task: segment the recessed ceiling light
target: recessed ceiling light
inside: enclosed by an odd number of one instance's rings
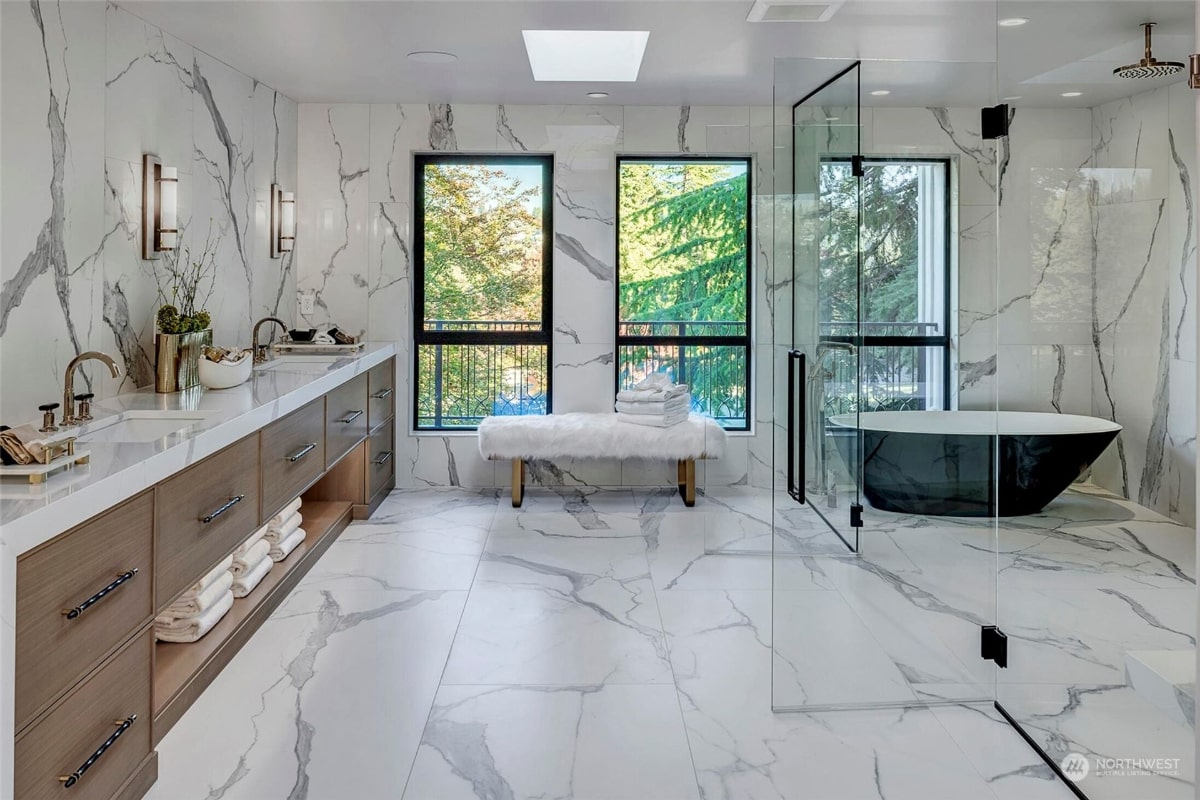
[[[1070,98],[1079,97],[1084,93],[1077,91],[1070,91],[1061,93],[1062,97]]]
[[[1004,27],[1016,27],[1021,26],[1029,22],[1029,18],[1017,17],[1011,17],[998,20],[998,25]]]
[[[609,97],[609,93],[602,91],[593,91],[587,93],[587,97],[594,99],[601,99]]]
[[[523,30],[523,36],[534,80],[541,81],[631,82],[637,80],[650,31],[542,30]]]
[[[871,95],[876,96],[885,96],[891,94],[890,90],[883,89],[879,89],[870,92]]]
[[[1022,98],[1019,96],[1013,95],[1015,96],[1006,96],[1002,99],[1005,101],[1014,101]]]
[[[455,54],[441,51],[415,51],[407,54],[408,60],[419,63],[442,64],[455,62],[459,59]]]

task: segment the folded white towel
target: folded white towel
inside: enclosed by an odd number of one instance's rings
[[[155,620],[169,622],[176,619],[180,619],[202,615],[218,601],[223,593],[229,590],[233,580],[232,574],[227,571],[199,593],[187,592],[163,611]]]
[[[235,579],[244,575],[258,565],[261,560],[268,557],[272,544],[264,539],[260,539],[245,553],[239,556],[235,556],[230,572]]]
[[[268,552],[264,553],[258,562],[236,578],[232,585],[232,593],[235,598],[243,598],[252,592],[273,567],[275,562],[270,557],[268,544]]]
[[[264,539],[272,544],[275,544],[285,539],[289,536],[302,525],[303,519],[302,514],[296,513],[280,526],[270,526],[264,535]]]
[[[234,551],[233,556],[235,560],[246,553],[250,548],[263,539],[269,528],[267,524],[258,529],[244,542]]]
[[[646,415],[669,415],[673,413],[685,412],[690,408],[691,398],[688,393],[670,400],[659,402],[640,402],[634,403],[618,401],[615,405],[615,410],[622,413]]]
[[[304,541],[306,534],[303,528],[297,528],[286,538],[276,543],[272,544],[269,555],[272,560],[276,562],[282,561],[287,558],[296,547]]]
[[[267,525],[269,526],[273,525],[278,526],[288,519],[301,509],[302,502],[301,498],[297,497],[277,514],[272,519],[268,520]]]
[[[688,393],[688,384],[673,384],[669,387],[664,389],[636,390],[638,389],[623,390],[616,395],[616,401],[635,403],[642,402],[662,402]]]
[[[232,607],[234,597],[231,591],[225,590],[215,604],[198,617],[192,617],[175,620],[165,625],[156,620],[154,631],[156,638],[161,641],[189,643],[197,641],[210,631]]]
[[[649,375],[641,381],[634,385],[633,389],[642,391],[649,390],[665,390],[674,384],[669,376],[664,372],[657,372]]]
[[[656,415],[634,414],[616,413],[617,419],[621,422],[649,427],[666,428],[686,422],[689,418],[687,411],[668,415]]]
[[[221,578],[222,573],[227,572],[232,564],[232,555],[223,560],[215,566],[198,581],[194,584],[184,593],[183,597],[196,596],[202,592],[215,581]]]

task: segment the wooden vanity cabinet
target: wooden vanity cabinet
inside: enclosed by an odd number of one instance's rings
[[[367,437],[368,429],[368,375],[364,373],[326,395],[325,426],[326,446],[325,469],[330,468]]]
[[[153,617],[153,491],[147,491],[21,556],[17,562],[17,595],[15,664],[15,730],[20,730]]]
[[[326,460],[325,427],[325,400],[323,396],[261,430],[261,476],[263,491],[261,519],[266,522],[315,481],[324,472]]]
[[[251,535],[259,525],[259,445],[257,436],[249,436],[160,483],[156,489],[156,610],[165,607]]]
[[[368,373],[368,428],[373,431],[382,423],[393,418],[396,406],[395,387],[395,359],[389,359],[372,368]]]

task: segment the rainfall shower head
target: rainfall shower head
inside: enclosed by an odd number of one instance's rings
[[[1151,47],[1151,30],[1155,23],[1144,23],[1145,35],[1145,55],[1143,59],[1136,63],[1119,67],[1113,70],[1114,75],[1124,78],[1135,79],[1161,77],[1172,75],[1177,73],[1184,69],[1184,64],[1179,62],[1159,61],[1153,57]]]

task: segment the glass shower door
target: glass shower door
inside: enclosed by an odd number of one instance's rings
[[[787,355],[787,497],[793,502],[784,504],[776,518],[775,552],[799,555],[840,555],[859,551],[858,512],[861,508],[862,440],[859,425],[860,393],[858,339],[860,295],[859,275],[861,203],[858,173],[861,168],[861,131],[859,101],[859,65],[853,62],[802,98],[791,108],[789,190],[791,232],[786,246],[792,271],[792,302],[789,330],[776,332],[790,346]]]

